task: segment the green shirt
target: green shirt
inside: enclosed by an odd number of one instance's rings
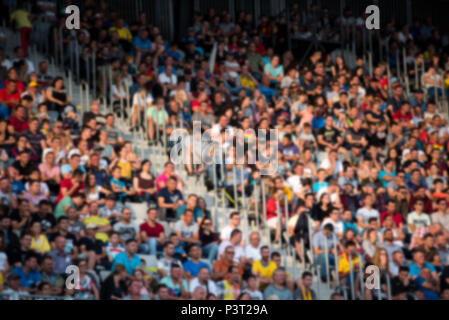
[[[168,114],[165,109],[158,109],[155,107],[151,107],[147,109],[146,114],[147,117],[151,117],[156,124],[160,126],[163,126],[164,122],[169,118],[168,115]]]
[[[68,207],[73,207],[73,203],[71,197],[66,196],[59,201],[55,208],[54,212],[54,216],[56,219],[62,216],[66,216],[65,208]]]

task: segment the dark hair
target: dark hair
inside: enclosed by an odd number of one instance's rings
[[[308,271],[304,271],[302,275],[302,279],[304,279],[309,276],[312,277],[313,277],[312,273]]]
[[[233,230],[230,235],[230,238],[232,238],[237,235],[242,233],[242,231],[237,228]]]
[[[127,241],[126,239],[125,245],[127,245],[131,243],[132,242],[138,242],[134,239],[128,239]]]

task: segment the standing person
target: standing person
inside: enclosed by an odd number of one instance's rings
[[[32,29],[32,25],[30,19],[31,14],[25,10],[23,2],[21,3],[16,10],[12,13],[10,17],[10,21],[15,23],[17,28],[19,29],[20,34],[21,46],[25,57],[28,56],[28,44]]]

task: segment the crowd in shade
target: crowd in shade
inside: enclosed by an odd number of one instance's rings
[[[107,1],[84,1],[80,30],[63,30],[64,53],[78,48],[82,74],[87,55],[96,55],[97,96],[109,95],[107,113],[97,99],[92,101],[87,112],[81,113],[69,94],[67,81],[52,74],[47,59],[35,63],[29,58],[30,34],[38,20],[64,27],[65,18],[52,1],[40,0],[31,7],[13,7],[7,21],[20,33],[21,45],[10,49],[10,40],[0,33],[0,299],[39,299],[193,300],[313,300],[321,298],[313,284],[319,281],[335,288],[326,299],[405,299],[428,300],[449,299],[449,134],[446,91],[449,87],[448,40],[429,19],[416,19],[412,25],[399,26],[392,22],[379,34],[393,48],[406,48],[407,62],[425,64],[417,83],[412,87],[394,72],[394,56],[385,61],[375,58],[371,71],[365,56],[355,57],[353,63],[323,50],[312,50],[301,63],[302,56],[289,50],[288,39],[309,39],[316,30],[320,39],[340,39],[341,24],[362,28],[364,16],[346,9],[344,18],[330,17],[327,10],[318,11],[318,28],[311,29],[310,18],[293,5],[288,15],[255,17],[242,11],[233,18],[229,12],[211,9],[205,14],[195,13],[189,29],[181,40],[167,39],[144,13],[128,22],[110,8]],[[245,146],[261,138],[252,129],[276,129],[278,134],[277,165],[272,175],[261,175],[264,163],[177,165],[169,161],[156,170],[152,158],[139,158],[134,145],[115,124],[125,117],[131,132],[143,132],[151,149],[180,127],[192,132],[194,120],[200,122],[202,132],[209,132],[211,138],[223,142],[227,131],[243,129]],[[201,176],[210,192],[224,193],[226,226],[218,227],[213,215],[218,204],[206,202],[207,194],[193,194],[179,171],[186,170],[189,176]],[[373,266],[378,270],[380,290],[360,286],[370,275],[364,271]],[[294,252],[295,264],[307,266],[295,277],[285,263],[285,251]],[[243,229],[247,209],[254,212],[260,229]],[[145,221],[137,223],[134,203],[146,203]],[[99,67],[111,65],[111,95],[105,93],[107,80]],[[236,145],[223,143],[223,153],[235,154]],[[73,264],[79,271],[73,281],[66,271]],[[264,197],[254,190],[263,185]],[[259,232],[267,228],[270,238]],[[412,67],[407,75],[414,79]],[[78,47],[68,45],[77,40]]]

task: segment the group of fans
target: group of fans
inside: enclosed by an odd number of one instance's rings
[[[108,7],[107,1],[85,1],[80,30],[64,30],[63,43],[67,64],[72,42],[78,40],[81,65],[88,55],[94,54],[98,63],[98,87],[93,88],[101,96],[110,94],[113,113],[103,114],[98,101],[93,101],[88,112],[80,115],[68,93],[63,79],[52,75],[45,60],[36,65],[27,58],[30,32],[36,19],[63,26],[65,21],[51,1],[41,0],[30,13],[23,7],[14,9],[9,19],[21,34],[21,46],[14,49],[14,56],[7,56],[8,39],[0,38],[0,297],[4,299],[107,299],[124,300],[153,299],[248,299],[311,300],[320,298],[312,285],[314,276],[320,281],[343,284],[329,298],[380,299],[449,299],[448,116],[439,112],[446,99],[448,56],[437,29],[428,20],[409,26],[391,26],[383,36],[394,46],[405,46],[413,59],[422,59],[426,68],[417,90],[407,97],[402,79],[388,75],[386,62],[376,60],[371,74],[364,58],[359,57],[351,67],[339,56],[333,59],[328,52],[314,51],[303,64],[287,47],[287,34],[306,39],[308,17],[293,6],[288,17],[262,17],[256,26],[253,15],[243,12],[233,21],[229,13],[211,10],[205,15],[195,13],[193,23],[181,41],[169,42],[142,12],[135,23],[127,22]],[[209,164],[184,166],[190,175],[204,175],[208,188],[214,188],[214,174],[227,199],[229,225],[217,231],[203,194],[191,194],[173,163],[167,161],[162,172],[155,172],[150,159],[140,159],[115,125],[118,115],[131,124],[130,131],[144,131],[150,145],[157,144],[179,126],[191,131],[193,121],[200,121],[203,132],[209,129],[218,140],[224,139],[226,129],[243,129],[245,146],[258,139],[251,129],[276,129],[279,136],[276,175],[259,175],[264,164],[224,165]],[[247,235],[242,233],[243,210],[233,211],[236,201],[241,208],[243,193],[261,225],[272,231],[272,244],[281,241],[295,251],[297,262],[311,268],[296,279],[283,267],[283,256],[267,244],[258,229]],[[318,17],[320,35],[339,30],[338,23],[348,25],[359,21],[347,9],[343,19],[332,19],[325,9]],[[368,278],[365,267],[378,266],[381,290],[360,290],[360,282]],[[147,220],[137,226],[132,203],[145,201],[148,205]],[[111,93],[99,67],[112,65]],[[264,181],[265,197],[254,197],[254,189]],[[212,69],[209,64],[214,42],[218,48]],[[228,155],[236,146],[226,144]]]

